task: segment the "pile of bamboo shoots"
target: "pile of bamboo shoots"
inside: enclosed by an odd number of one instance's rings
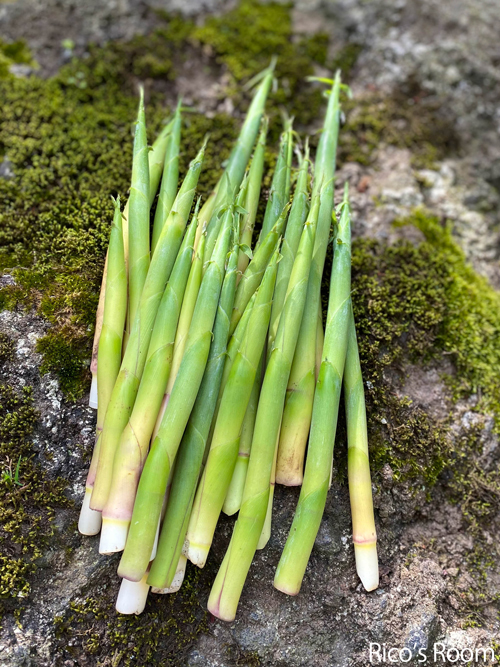
[[[180,104],[152,148],[148,149],[142,90],[135,132],[130,196],[123,210],[117,198],[96,324],[91,405],[97,408],[97,436],[79,520],[80,533],[100,536],[100,553],[123,552],[117,573],[123,578],[116,606],[120,613],[141,613],[148,594],[177,592],[182,583],[187,560],[204,567],[221,512],[237,516],[230,543],[211,590],[207,609],[222,620],[233,620],[255,551],[264,548],[270,537],[274,483],[302,487],[293,523],[276,571],[274,587],[291,596],[298,593],[320,525],[331,481],[334,443],[342,385],[344,390],[348,440],[348,475],[357,573],[367,591],[378,587],[378,567],[369,464],[364,393],[351,300],[351,220],[347,183],[342,200],[334,207],[335,164],[340,112],[340,75],[330,82],[326,115],[313,166],[306,143],[300,151],[291,121],[286,119],[269,193],[262,192],[267,126],[265,103],[273,81],[273,65],[262,73],[241,131],[218,184],[204,203],[195,197],[207,141],[201,147],[178,187],[182,121]],[[332,241],[334,249],[326,322],[323,327],[321,287],[327,247]],[[254,232],[259,200],[267,193],[267,204],[259,235]]]

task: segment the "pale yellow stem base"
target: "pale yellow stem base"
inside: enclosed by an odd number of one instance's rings
[[[146,603],[150,587],[146,582],[149,573],[147,572],[139,582],[132,582],[123,578],[118,595],[116,605],[116,612],[123,614],[140,614],[144,610]]]
[[[92,487],[86,487],[85,493],[80,512],[78,527],[80,533],[87,536],[93,536],[98,534],[101,530],[102,516],[100,511],[95,511],[90,508],[90,500],[92,493]]]
[[[354,544],[356,567],[357,573],[366,591],[372,591],[379,587],[379,575],[377,549],[376,543],[372,543],[365,544]]]

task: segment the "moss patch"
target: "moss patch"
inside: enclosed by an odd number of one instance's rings
[[[43,547],[53,532],[52,523],[55,508],[69,505],[63,493],[66,483],[60,479],[49,479],[47,475],[35,461],[31,438],[37,415],[33,405],[31,388],[26,387],[19,393],[9,386],[0,385],[0,491],[2,499],[0,506],[0,612],[17,606],[14,600],[26,597],[30,590],[30,576],[35,568],[35,562],[42,554]]]
[[[16,64],[27,65],[31,67],[36,67],[36,63],[33,59],[30,51],[23,40],[19,40],[14,42],[6,42],[0,39],[0,78],[9,76],[10,72],[10,66]]]
[[[402,84],[390,97],[377,92],[367,94],[344,102],[346,121],[339,138],[339,154],[342,161],[351,161],[366,165],[371,164],[376,149],[383,143],[410,149],[412,153],[412,162],[415,168],[434,168],[436,161],[459,149],[460,143],[454,120],[448,111],[441,108],[432,97],[423,91],[417,81],[410,80]]]
[[[180,666],[186,664],[186,651],[198,634],[207,630],[208,613],[201,607],[198,600],[200,571],[189,564],[181,590],[177,594],[165,595],[149,595],[145,613],[136,617],[117,615],[114,608],[116,587],[106,591],[99,587],[102,592],[97,598],[89,597],[82,602],[72,602],[65,616],[55,618],[56,641],[61,658],[76,658],[83,653],[92,656],[92,664],[102,666],[111,664],[126,667],[130,665],[155,665]]]
[[[353,299],[366,392],[373,468],[375,472],[388,462],[397,479],[410,481],[415,487],[422,484],[428,488],[433,486],[445,470],[449,495],[461,503],[466,517],[472,528],[490,517],[498,505],[500,482],[498,470],[487,471],[479,464],[481,429],[476,429],[453,443],[447,424],[436,424],[422,411],[394,394],[384,376],[384,370],[402,368],[406,360],[423,363],[446,353],[454,363],[455,373],[446,378],[456,399],[476,394],[478,399],[475,410],[495,416],[495,432],[500,432],[500,394],[496,371],[500,366],[500,295],[467,264],[464,254],[452,238],[450,228],[422,210],[416,210],[411,216],[395,224],[413,224],[425,234],[425,241],[416,246],[403,241],[388,247],[374,240],[360,239],[353,244]],[[338,453],[339,465],[343,469],[342,456]]]
[[[210,67],[217,73],[223,65],[231,75],[234,83],[229,90],[235,104],[244,109],[250,97],[235,83],[259,72],[276,52],[280,57],[277,72],[281,86],[269,102],[273,123],[271,142],[279,135],[281,105],[287,105],[305,122],[318,115],[321,102],[320,91],[304,83],[304,77],[313,71],[313,58],[324,60],[326,43],[324,35],[314,49],[311,39],[293,43],[289,7],[275,4],[260,5],[252,1],[245,1],[234,11],[199,28],[179,18],[162,15],[155,33],[99,48],[90,46],[88,58],[73,61],[50,80],[5,78],[0,81],[3,112],[0,121],[0,154],[7,155],[16,176],[10,180],[0,179],[0,270],[8,268],[17,282],[0,290],[0,307],[34,307],[54,325],[46,337],[37,346],[44,356],[43,371],[51,370],[59,377],[61,388],[69,398],[77,398],[87,390],[94,318],[112,214],[111,195],[126,198],[130,175],[133,124],[136,112],[138,81],[146,82],[149,98],[147,106],[148,131],[151,142],[170,112],[164,106],[164,95],[187,55],[206,63],[202,50],[211,49]],[[199,114],[185,114],[182,143],[181,175],[198,149],[207,130],[212,134],[198,188],[203,196],[214,186],[240,127],[238,121],[222,113],[208,119]],[[272,162],[275,148],[272,142],[268,162]]]
[[[215,50],[217,62],[226,66],[236,82],[250,77],[267,66],[273,56],[278,56],[276,76],[280,84],[279,88],[270,96],[268,111],[272,116],[282,105],[296,115],[298,123],[306,124],[316,119],[321,101],[319,89],[305,95],[305,77],[314,73],[314,61],[325,65],[328,42],[328,38],[325,34],[299,40],[293,40],[290,6],[275,3],[261,4],[253,0],[243,0],[235,9],[220,17],[209,18],[203,26],[194,31],[193,38]]]

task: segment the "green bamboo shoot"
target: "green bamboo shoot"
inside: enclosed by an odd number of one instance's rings
[[[274,584],[276,588],[290,595],[298,594],[325,507],[329,483],[347,345],[347,338],[351,307],[351,247],[350,214],[346,188],[335,246],[331,277],[328,312],[321,368],[316,385],[307,459],[304,478],[296,512],[287,542],[277,569]]]
[[[147,570],[170,472],[201,383],[208,358],[212,336],[212,330],[217,310],[225,269],[225,262],[233,233],[234,211],[232,206],[224,215],[223,225],[211,259],[203,277],[181,365],[158,434],[153,442],[140,479],[127,541],[119,567],[119,575],[134,581],[139,581]]]
[[[260,196],[264,164],[266,141],[268,126],[268,121],[265,116],[262,122],[261,129],[257,144],[252,159],[249,172],[248,183],[244,207],[247,212],[243,217],[240,232],[240,240],[241,244],[251,247],[254,227]],[[241,251],[238,264],[238,271],[243,274],[248,265],[249,258],[245,252]]]
[[[242,504],[229,546],[210,593],[208,608],[212,614],[224,620],[234,620],[241,593],[262,532],[268,508],[271,475],[277,441],[283,410],[287,385],[305,303],[320,200],[318,195],[314,199],[298,248],[276,337],[266,370],[260,396]]]
[[[346,361],[344,375],[344,388],[347,424],[348,448],[348,476],[353,532],[353,538],[357,573],[365,589],[370,592],[378,587],[379,581],[376,528],[375,528],[369,460],[366,414],[364,391],[354,320],[351,312],[349,327]]]
[[[283,419],[284,428],[279,442],[276,476],[276,482],[286,485],[300,485],[303,478],[303,459],[310,427],[314,396],[317,328],[317,315],[321,300],[321,285],[327,246],[331,228],[333,207],[335,163],[340,114],[339,98],[340,88],[340,75],[337,73],[330,95],[323,131],[320,138],[315,163],[315,179],[313,195],[321,188],[321,201],[314,252],[305,310],[291,374],[287,391],[287,397]]]
[[[175,199],[178,187],[179,171],[179,157],[181,130],[181,101],[179,100],[174,117],[171,123],[171,130],[167,142],[164,161],[163,172],[157,204],[154,219],[151,244],[151,252],[153,253],[164,225],[167,219]]]
[[[121,435],[114,460],[112,479],[109,495],[103,513],[103,527],[101,535],[100,553],[113,553],[124,548],[139,478],[147,453],[152,432],[169,377],[172,364],[174,341],[181,307],[192,262],[193,248],[197,224],[196,215],[193,219],[185,235],[161,301],[155,321],[148,352],[147,359],[131,415]]]
[[[204,144],[189,169],[177,196],[168,219],[161,233],[151,264],[141,298],[140,306],[136,316],[117,380],[115,384],[105,418],[96,477],[90,505],[92,509],[102,510],[106,504],[111,483],[114,458],[121,434],[127,423],[133,407],[147,356],[149,345],[158,308],[181,244],[203,161],[205,148]]]
[[[144,105],[144,93],[141,87],[138,116],[135,130],[133,156],[131,186],[129,200],[128,235],[129,245],[129,303],[128,318],[131,325],[134,321],[148,271],[150,259],[149,190],[149,174],[148,149]]]
[[[204,567],[217,523],[233,473],[238,453],[239,439],[243,422],[254,384],[267,336],[279,254],[277,248],[270,261],[255,300],[245,332],[231,368],[221,401],[208,457],[195,498],[186,539],[189,544],[187,554],[188,559],[199,567]]]
[[[89,398],[89,407],[98,408],[97,383],[97,360],[99,341],[102,328],[102,322],[104,307],[108,258],[107,254],[104,268],[97,311],[90,368],[92,375],[92,380]],[[150,176],[150,184],[149,203],[151,207],[154,200],[162,172],[167,143],[171,128],[171,121],[163,129],[155,141],[148,156],[148,160]],[[128,262],[128,200],[122,215],[122,228],[126,271]]]
[[[120,210],[120,201],[118,197],[115,203],[115,211],[110,236],[108,259],[108,269],[106,283],[106,295],[103,316],[103,324],[99,344],[97,374],[98,372],[98,402],[96,442],[89,471],[86,482],[85,494],[79,518],[79,529],[82,534],[89,535],[94,535],[99,532],[101,525],[101,513],[90,509],[90,499],[92,494],[97,467],[100,447],[100,442],[105,416],[113,388],[120,369],[122,345],[127,306],[127,283],[122,228],[122,218]]]
[[[160,537],[157,556],[151,570],[149,581],[155,587],[163,588],[172,586],[177,575],[179,558],[186,558],[181,555],[195,493],[203,460],[224,366],[224,357],[228,342],[230,314],[233,306],[236,287],[238,252],[239,248],[236,244],[229,259],[215,321],[213,339],[204,376],[176,458],[175,469],[170,496]]]

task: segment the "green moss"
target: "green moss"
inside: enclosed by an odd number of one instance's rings
[[[36,67],[36,64],[33,59],[30,51],[23,40],[20,40],[12,42],[6,42],[0,39],[0,78],[2,78],[10,76],[10,66],[14,64],[21,64],[28,65],[32,67]]]
[[[416,210],[411,217],[401,222],[414,225],[424,233],[427,243],[435,248],[442,266],[446,268],[444,272],[444,311],[434,344],[436,348],[449,356],[455,364],[457,374],[448,380],[456,399],[474,394],[478,396],[478,409],[494,415],[496,419],[496,432],[500,426],[500,389],[497,371],[500,366],[500,349],[498,345],[500,334],[500,294],[492,288],[486,279],[476,273],[466,260],[463,251],[453,239],[450,225],[442,226],[437,218],[430,216],[423,210]]]
[[[187,56],[204,61],[201,51],[210,47],[213,55],[208,65],[217,71],[222,62],[234,78],[229,90],[236,106],[244,110],[249,98],[235,82],[261,70],[276,52],[280,57],[277,72],[281,85],[268,107],[275,120],[271,134],[268,165],[274,160],[274,144],[280,129],[280,106],[285,104],[305,122],[318,116],[321,99],[319,90],[304,83],[304,77],[313,71],[312,58],[323,59],[327,42],[322,35],[312,54],[313,40],[303,40],[295,44],[291,38],[290,7],[274,4],[261,5],[253,1],[243,2],[235,10],[219,18],[209,19],[205,27],[198,28],[188,21],[160,13],[157,30],[151,35],[135,37],[128,42],[114,42],[101,49],[91,45],[86,59],[75,59],[50,80],[9,78],[0,81],[3,112],[0,121],[0,153],[8,156],[16,177],[10,180],[0,179],[0,270],[8,268],[17,282],[0,290],[0,307],[34,307],[53,324],[49,334],[39,342],[38,349],[44,356],[42,370],[56,373],[67,396],[77,398],[88,388],[88,371],[95,314],[113,207],[110,195],[126,198],[130,175],[133,121],[136,113],[138,80],[146,81],[148,93],[147,116],[149,139],[153,139],[170,112],[164,106],[164,92]],[[241,123],[223,113],[209,119],[197,113],[185,115],[181,161],[181,175],[208,131],[211,136],[198,189],[203,196],[215,185]]]
[[[93,665],[108,665],[109,656],[113,657],[113,664],[122,666],[162,664],[168,666],[186,665],[185,656],[196,635],[207,630],[208,613],[201,607],[198,599],[200,571],[189,564],[181,590],[177,594],[163,595],[150,594],[144,613],[136,617],[117,615],[114,606],[117,587],[99,588],[102,593],[97,598],[89,597],[81,602],[73,602],[64,616],[55,619],[58,654],[63,658],[75,658],[83,652],[92,656]],[[110,573],[106,573],[106,584]],[[72,640],[71,646],[68,641],[69,636]]]
[[[314,62],[325,65],[328,42],[326,34],[297,40],[292,39],[292,26],[290,8],[287,4],[269,3],[261,4],[253,0],[242,0],[235,9],[219,17],[210,17],[203,26],[194,31],[192,37],[215,51],[217,61],[226,66],[236,82],[249,78],[266,67],[273,56],[278,56],[276,75],[280,85],[270,97],[267,109],[273,120],[280,121],[280,110],[283,106],[295,115],[298,124],[306,124],[317,119],[321,103],[321,94],[318,88],[313,89],[305,82],[305,78],[314,73]]]
[[[352,71],[363,49],[363,45],[355,42],[349,42],[347,44],[334,54],[332,61],[329,63],[329,67],[333,73],[338,69],[340,69],[342,75],[342,79],[346,82],[350,80]]]
[[[53,532],[51,524],[56,507],[67,506],[68,502],[63,493],[66,484],[60,478],[50,479],[35,461],[31,438],[37,414],[33,406],[31,388],[25,387],[20,394],[10,386],[0,385],[0,491],[2,500],[0,507],[0,585],[1,611],[12,608],[12,600],[27,597],[30,591],[30,578],[35,569],[35,562],[42,554],[42,549]]]
[[[12,359],[14,352],[14,342],[4,333],[0,333],[0,363],[3,363]]]
[[[350,100],[345,101],[343,106],[347,119],[339,138],[339,154],[342,161],[352,161],[367,165],[372,162],[375,150],[383,143],[410,149],[412,153],[412,163],[415,168],[435,168],[436,161],[459,149],[460,144],[454,121],[448,110],[442,108],[420,88],[417,82],[410,80],[403,84],[390,96],[375,92]]]
[[[468,265],[462,251],[452,238],[450,228],[422,210],[416,210],[411,216],[395,224],[414,225],[423,232],[426,240],[416,246],[404,241],[388,247],[375,240],[359,239],[353,244],[353,299],[367,399],[372,463],[375,473],[388,463],[392,468],[396,479],[410,481],[416,489],[422,487],[431,488],[443,472],[449,481],[446,486],[450,497],[460,503],[472,530],[492,518],[500,497],[500,475],[497,470],[485,471],[479,462],[481,430],[474,429],[457,442],[453,442],[447,423],[438,423],[408,401],[395,395],[385,376],[387,370],[402,371],[405,361],[424,363],[446,355],[454,363],[454,374],[445,377],[456,399],[476,394],[478,399],[475,411],[493,414],[497,434],[500,426],[500,392],[495,369],[500,368],[500,295]],[[346,464],[338,453],[340,471]]]

